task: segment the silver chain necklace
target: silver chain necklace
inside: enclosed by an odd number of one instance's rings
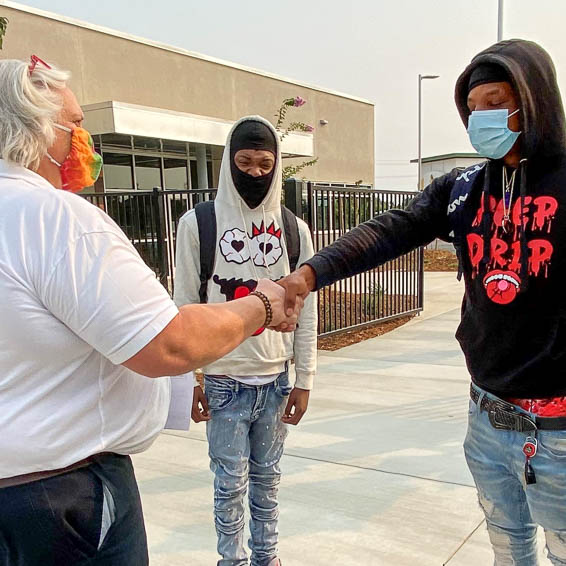
[[[503,167],[503,173],[502,196],[503,216],[501,226],[504,232],[507,232],[507,229],[510,223],[510,215],[511,211],[514,188],[516,173],[515,169],[508,180],[507,169],[504,165]]]

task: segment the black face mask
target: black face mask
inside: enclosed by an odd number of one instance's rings
[[[266,197],[272,182],[274,171],[272,170],[269,174],[261,176],[255,177],[246,173],[238,168],[232,160],[231,166],[232,172],[232,178],[237,191],[250,209],[254,209],[258,207]]]
[[[234,161],[235,154],[242,149],[267,150],[277,156],[277,145],[272,131],[264,123],[253,120],[248,120],[240,124],[234,131],[231,140],[230,162],[232,178],[237,191],[249,208],[254,209],[261,204],[267,195],[271,186],[276,164],[269,174],[257,177],[248,174],[238,168]]]

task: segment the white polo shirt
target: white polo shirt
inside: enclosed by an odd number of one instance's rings
[[[164,425],[169,404],[170,384],[168,378],[152,379],[139,375],[120,365],[141,350],[177,315],[178,309],[118,226],[103,211],[76,195],[55,188],[35,173],[0,160],[0,478],[64,467],[95,453],[106,451],[129,454],[147,449]]]

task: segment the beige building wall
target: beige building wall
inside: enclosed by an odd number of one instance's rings
[[[299,95],[309,102],[299,110],[289,110],[290,117],[314,125],[315,156],[319,156],[319,162],[303,174],[309,179],[352,183],[358,181],[374,184],[374,106],[369,102],[307,86],[227,64],[223,64],[179,50],[95,29],[88,25],[45,14],[0,0],[0,15],[9,18],[8,30],[0,57],[26,59],[33,53],[73,72],[72,87],[83,105],[111,100],[232,120],[248,114],[259,114],[273,121],[273,116],[282,99]],[[328,125],[320,126],[320,120],[328,120]],[[285,166],[293,160],[285,160]]]

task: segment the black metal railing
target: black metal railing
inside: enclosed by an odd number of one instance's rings
[[[423,249],[418,249],[377,268],[338,282],[319,292],[319,335],[327,335],[419,312],[423,306]],[[311,229],[315,251],[322,249],[356,226],[383,212],[395,208],[403,208],[416,195],[410,192],[352,188],[337,188],[308,183],[306,193],[306,219]]]
[[[126,234],[147,264],[154,272],[163,285],[172,293],[174,286],[175,251],[177,227],[181,216],[202,201],[213,199],[217,189],[195,190],[167,190],[155,189],[151,191],[129,191],[82,194],[83,197],[109,214]]]
[[[423,263],[422,250],[416,250],[378,268],[337,283],[319,292],[319,334],[330,334],[422,311]],[[124,231],[144,260],[153,270],[163,285],[172,293],[174,288],[175,256],[177,227],[181,216],[201,202],[215,198],[216,189],[194,190],[164,190],[156,188],[152,191],[134,191],[95,193],[81,195],[93,204],[106,211]],[[286,184],[285,203],[310,225],[315,251],[330,244],[349,230],[379,213],[392,208],[403,208],[415,193],[305,184],[296,181]]]

